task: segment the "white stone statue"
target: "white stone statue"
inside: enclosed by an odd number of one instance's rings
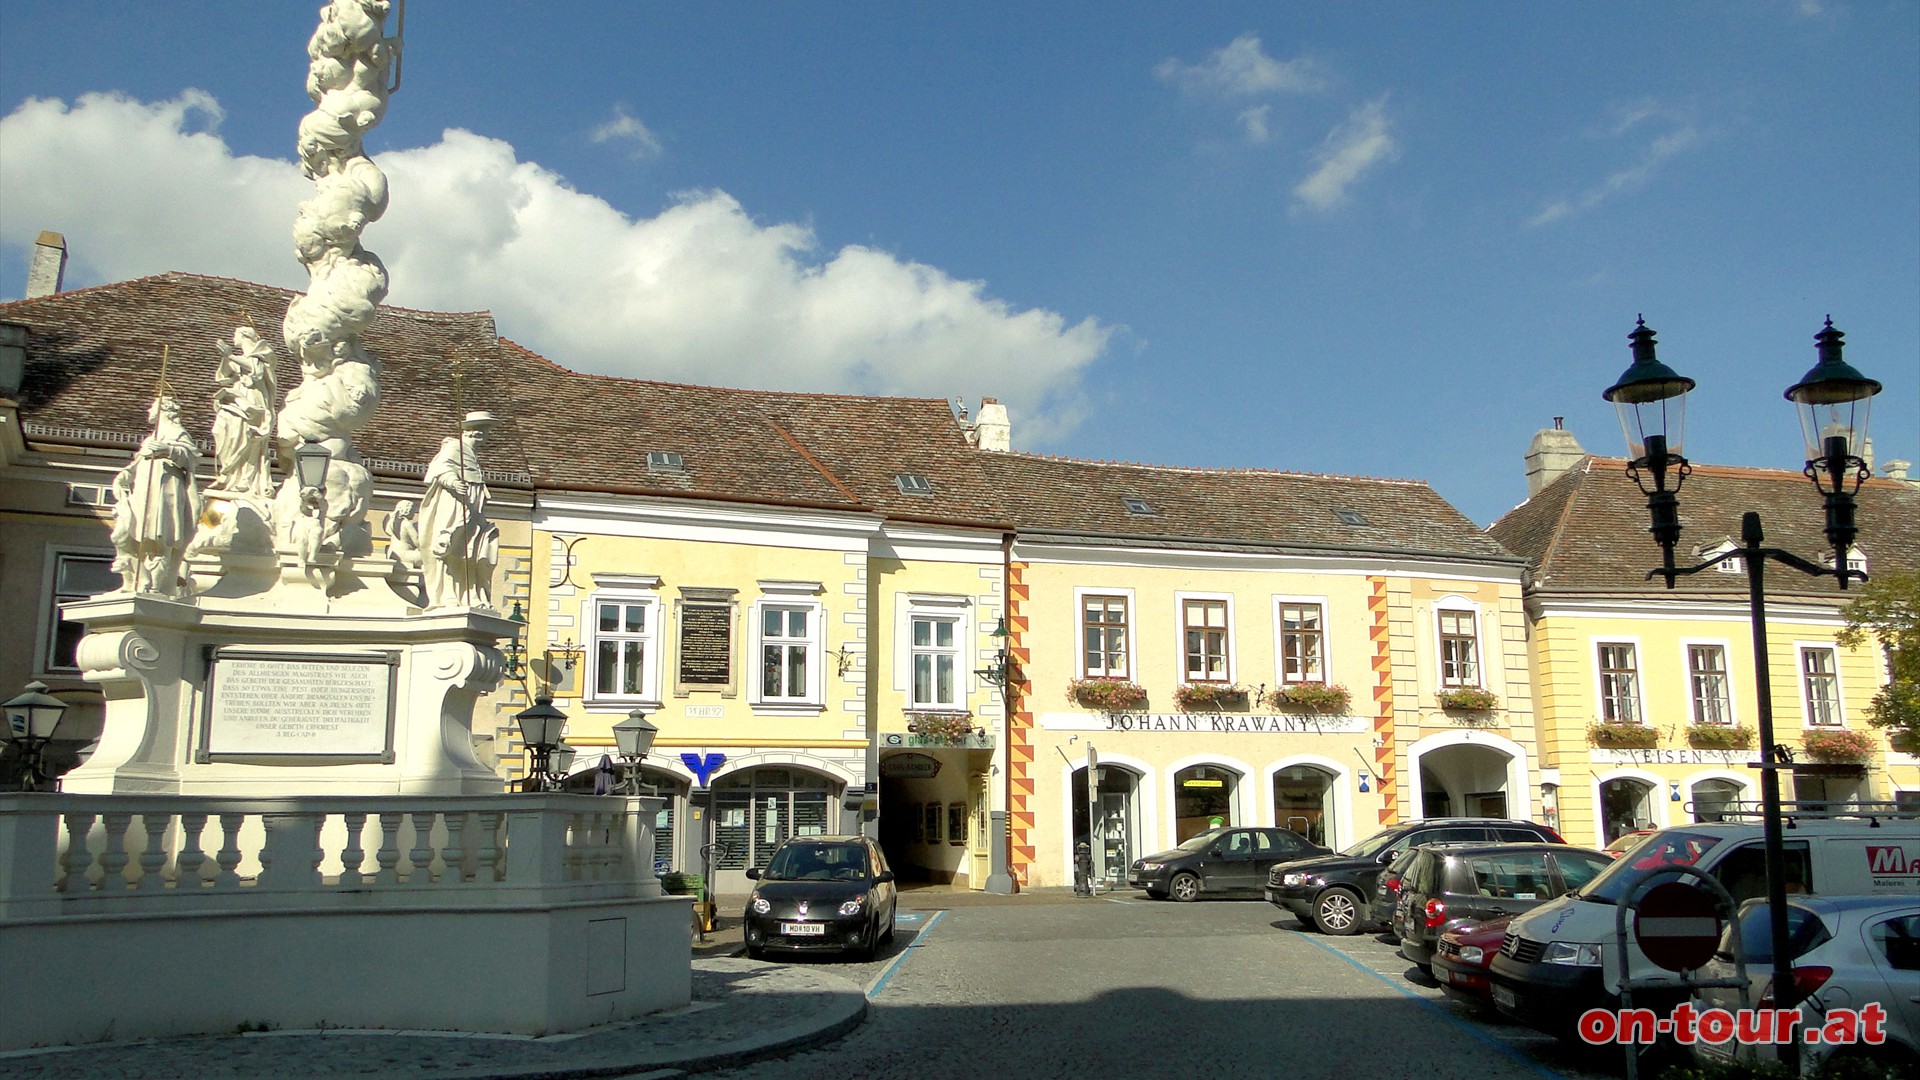
[[[153,428],[127,466],[116,475],[112,484],[117,496],[112,536],[117,555],[113,567],[122,575],[124,591],[176,597],[187,593],[180,570],[186,547],[194,535],[199,511],[199,498],[194,475],[200,454],[181,423],[178,404],[170,395],[157,396],[148,412]]]
[[[273,403],[277,390],[273,351],[251,326],[235,329],[231,343],[219,345],[225,354],[216,371],[215,416],[212,430],[215,446],[216,470],[215,490],[257,496],[272,494],[270,464],[272,451]]]
[[[423,583],[427,608],[476,606],[491,609],[491,583],[499,558],[499,530],[485,515],[489,497],[479,456],[496,419],[484,411],[467,414],[459,438],[446,438],[427,470],[425,495],[420,505],[418,535],[422,553]]]

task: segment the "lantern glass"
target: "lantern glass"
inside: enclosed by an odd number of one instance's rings
[[[567,719],[566,715],[554,706],[550,697],[542,696],[530,707],[514,716],[521,733],[522,741],[530,747],[551,747],[560,741]]]
[[[1801,381],[1788,389],[1784,396],[1798,407],[1808,462],[1819,461],[1835,457],[1864,457],[1871,398],[1882,390],[1880,382],[1866,377],[1843,359],[1844,333],[1834,328],[1829,317],[1824,328],[1815,335],[1817,362]]]
[[[316,439],[310,437],[294,450],[294,464],[297,480],[302,490],[318,490],[324,488],[327,471],[331,455],[327,447]]]
[[[572,771],[572,767],[577,757],[577,749],[563,742],[555,746],[551,759],[551,771],[554,776],[563,780]]]
[[[1649,455],[1649,439],[1657,438],[1663,441],[1652,444],[1654,450],[1677,456],[1684,454],[1686,396],[1695,386],[1694,380],[1678,374],[1657,359],[1655,333],[1641,320],[1629,335],[1633,362],[1616,383],[1603,393],[1603,397],[1614,404],[1620,421],[1630,460],[1638,460]]]
[[[624,757],[644,757],[648,754],[657,735],[657,727],[646,720],[644,710],[636,709],[629,713],[626,719],[613,726],[612,730],[618,752]]]
[[[4,711],[6,722],[4,735],[7,740],[24,740],[36,743],[45,742],[53,738],[68,707],[65,702],[46,693],[47,685],[37,680],[26,684],[24,692],[0,706]]]

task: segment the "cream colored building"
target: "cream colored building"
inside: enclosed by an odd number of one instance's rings
[[[1758,801],[1756,672],[1747,578],[1738,559],[1681,580],[1673,591],[1644,576],[1660,562],[1660,549],[1648,536],[1645,500],[1619,460],[1586,456],[1567,432],[1542,431],[1529,455],[1530,498],[1491,527],[1489,534],[1530,561],[1526,614],[1549,796],[1569,842],[1603,844],[1625,831],[1712,819],[1731,801]],[[1770,562],[1765,574],[1767,655],[1776,741],[1789,746],[1799,767],[1782,784],[1783,798],[1805,801],[1913,801],[1920,790],[1920,762],[1889,747],[1883,734],[1867,725],[1863,709],[1888,676],[1880,649],[1844,649],[1835,642],[1847,596],[1832,578],[1816,578]],[[1684,530],[1677,555],[1688,566],[1740,545],[1741,514],[1760,512],[1768,544],[1817,562],[1827,550],[1820,496],[1800,472],[1695,465],[1679,493]],[[1859,537],[1851,561],[1865,570],[1910,570],[1920,563],[1920,485],[1882,476],[1866,482],[1859,495]],[[1872,749],[1855,761],[1823,764],[1807,751],[1808,742],[1843,732],[1863,733]],[[1620,724],[1645,747],[1602,745],[1621,736],[1601,723]]]

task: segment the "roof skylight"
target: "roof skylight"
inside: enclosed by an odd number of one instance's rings
[[[1361,512],[1351,509],[1342,508],[1333,510],[1336,516],[1343,524],[1350,526],[1370,526],[1370,522]]]
[[[899,492],[905,495],[928,496],[932,495],[932,485],[927,477],[921,474],[911,473],[902,473],[894,476]]]
[[[649,473],[662,474],[683,474],[685,470],[683,454],[661,451],[649,451],[647,455],[647,468]]]
[[[1136,516],[1156,516],[1157,512],[1145,499],[1134,497],[1124,497],[1124,504],[1129,515]]]

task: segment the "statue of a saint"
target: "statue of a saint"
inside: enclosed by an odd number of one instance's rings
[[[485,516],[489,497],[478,454],[497,420],[487,412],[471,412],[463,419],[461,437],[446,439],[427,469],[425,494],[418,515],[424,590],[427,608],[474,606],[491,609],[491,584],[499,556],[499,531]]]
[[[193,476],[200,454],[181,423],[178,404],[171,396],[161,394],[148,410],[153,431],[142,443],[130,464],[116,475],[113,484],[117,497],[112,537],[116,551],[114,568],[122,575],[124,590],[179,597],[187,591],[181,576],[182,555],[195,532],[200,500]]]
[[[215,445],[216,471],[215,489],[240,494],[266,496],[271,493],[270,457],[272,452],[273,401],[277,390],[272,349],[250,326],[235,329],[231,345],[220,345],[225,354],[216,371],[215,417],[212,430]]]

